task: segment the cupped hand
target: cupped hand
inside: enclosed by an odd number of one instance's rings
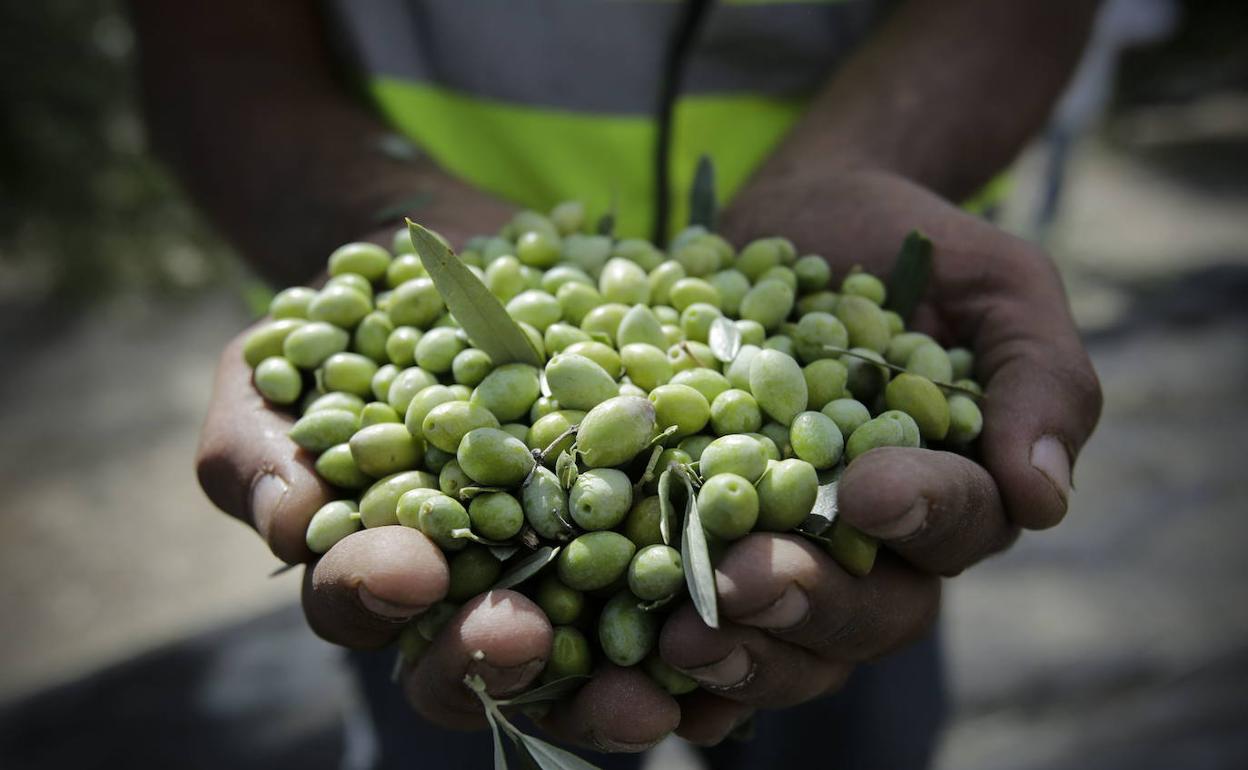
[[[854,663],[881,657],[921,635],[938,614],[941,576],[951,576],[1012,544],[1020,530],[1054,527],[1066,515],[1074,460],[1098,420],[1102,403],[1098,381],[1078,336],[1056,270],[1043,252],[960,210],[910,182],[883,172],[857,171],[832,184],[804,187],[799,182],[755,190],[724,217],[724,231],[739,245],[756,236],[785,234],[802,252],[824,254],[839,277],[855,265],[887,277],[903,239],[912,228],[925,232],[934,243],[932,279],[912,325],[948,345],[966,345],[975,353],[976,377],[984,386],[984,427],[975,461],[953,452],[887,447],[868,452],[848,466],[838,488],[840,517],[882,543],[881,557],[868,577],[852,578],[817,546],[792,535],[753,534],[736,543],[716,568],[722,627],[711,630],[689,606],[676,611],[665,626],[660,640],[663,659],[697,679],[708,693],[698,696],[708,710],[686,708],[678,733],[702,743],[716,743],[754,708],[791,705],[837,689]]]
[[[294,415],[268,405],[255,390],[241,351],[245,333],[231,342],[222,354],[198,452],[197,467],[200,484],[216,506],[253,526],[279,558],[290,564],[307,563],[301,600],[310,627],[325,640],[354,649],[375,649],[391,643],[405,625],[445,596],[449,580],[447,563],[439,548],[416,529],[398,526],[365,529],[346,537],[318,559],[307,547],[304,538],[309,519],[335,493],[314,472],[314,459],[286,436]],[[525,596],[512,591],[492,591],[465,604],[415,665],[403,669],[402,685],[415,710],[431,722],[454,729],[480,729],[487,724],[475,695],[464,684],[465,675],[480,674],[492,696],[501,698],[523,691],[536,682],[550,652],[552,629],[543,612]],[[599,672],[570,702],[557,707],[543,723],[559,738],[605,751],[640,751],[673,731],[679,718],[678,705],[638,670],[609,667]]]

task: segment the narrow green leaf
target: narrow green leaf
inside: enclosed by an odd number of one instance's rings
[[[516,747],[516,752],[523,770],[541,770],[540,766],[530,753],[519,740],[513,731],[511,736],[513,743]]]
[[[504,545],[502,546],[491,546],[487,548],[493,556],[500,562],[504,562],[513,557],[521,548],[515,545]]]
[[[469,485],[463,487],[459,490],[458,495],[460,500],[470,500],[482,494],[498,492],[510,491],[510,488],[504,487],[498,487]]]
[[[690,192],[690,213],[689,226],[695,226],[699,225],[713,231],[717,213],[717,205],[715,189],[715,173],[713,161],[709,156],[704,154],[699,158],[695,172],[694,180]]]
[[[484,710],[491,730],[494,748],[494,770],[508,770],[508,765],[505,752],[500,728],[489,708]]]
[[[542,358],[515,320],[510,317],[500,302],[476,276],[432,233],[409,219],[408,226],[413,244],[420,259],[447,307],[477,348],[488,354],[496,366],[514,361],[538,367],[543,365]]]
[[[657,491],[660,501],[660,531],[664,544],[670,546],[672,542],[672,531],[675,514],[674,505],[671,500],[671,486],[674,471],[669,468],[660,474]]]
[[[832,525],[836,519],[838,512],[838,503],[837,496],[840,477],[844,468],[844,463],[838,463],[835,467],[819,474],[819,485],[816,500],[810,512],[798,529],[804,534],[823,535]]]
[[[570,752],[534,737],[518,733],[517,737],[542,770],[600,770],[596,766],[578,757]]]
[[[497,701],[499,706],[518,706],[549,702],[562,699],[580,688],[591,677],[580,675],[562,677],[508,699]]]
[[[519,561],[498,579],[492,588],[497,589],[511,588],[520,584],[535,575],[556,559],[561,547],[543,546]]]
[[[708,338],[708,345],[717,359],[722,362],[728,363],[733,361],[739,352],[742,344],[742,337],[740,329],[731,319],[720,317],[714,320],[710,326]]]
[[[691,481],[688,476],[682,475],[687,493],[687,497],[681,549],[682,562],[691,599],[703,622],[711,628],[718,628],[718,614],[715,576]]]
[[[887,287],[887,307],[908,321],[921,300],[929,281],[932,265],[932,241],[917,230],[908,234],[903,243]]]

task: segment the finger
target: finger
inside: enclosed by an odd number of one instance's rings
[[[819,249],[841,264],[862,263],[878,275],[888,274],[907,232],[917,228],[928,234],[933,245],[932,270],[925,300],[939,312],[922,325],[950,332],[953,338],[969,340],[977,358],[977,376],[986,386],[982,447],[985,464],[998,483],[1007,514],[1017,524],[1030,530],[1053,526],[1065,516],[1071,484],[1071,466],[1099,418],[1102,402],[1099,383],[1070,314],[1061,282],[1051,261],[1037,248],[953,207],[911,182],[886,173],[850,173],[818,208],[798,207],[788,217],[798,244]],[[829,210],[839,211],[838,226],[830,231],[826,224]],[[781,196],[803,193],[775,190]]]
[[[722,697],[760,707],[782,707],[802,702],[840,686],[849,673],[850,665],[826,660],[798,646],[777,639],[762,631],[721,619],[719,629],[712,629],[704,623],[690,604],[685,604],[668,617],[660,637],[660,652],[665,661],[699,682],[702,687]]]
[[[746,704],[724,698],[703,690],[696,690],[679,698],[680,712],[680,723],[676,730],[676,734],[693,744],[707,747],[719,744],[754,713],[755,709]]]
[[[939,605],[940,579],[919,572],[883,554],[869,575],[859,578],[849,575],[816,545],[795,536],[756,533],[741,539],[726,553],[716,570],[720,612],[732,623],[764,632],[780,641],[796,645],[823,658],[850,661],[866,661],[896,649],[919,637],[934,621]]]
[[[923,571],[949,576],[1010,545],[1017,536],[1019,528],[1006,516],[997,486],[985,468],[955,453],[905,448],[882,448],[865,453],[848,466],[838,485],[838,516],[858,529],[887,543],[890,549]]]
[[[453,729],[472,729],[484,727],[486,723],[478,698],[464,683],[465,675],[480,675],[490,695],[501,698],[525,690],[542,671],[548,658],[552,640],[552,629],[543,612],[529,599],[514,591],[498,590],[481,595],[466,603],[435,639],[416,666],[405,674],[405,691],[414,708],[423,716],[436,724]]]
[[[306,527],[313,514],[333,496],[333,490],[314,472],[314,459],[286,436],[293,416],[271,408],[251,385],[251,374],[242,355],[243,335],[229,343],[220,360],[209,410],[204,423],[196,460],[198,477],[202,488],[216,506],[255,527],[277,556],[288,563],[306,562],[313,557],[305,542]]]
[[[389,642],[408,621],[445,596],[449,583],[448,565],[440,550],[419,531],[408,527],[390,526],[358,531],[338,542],[312,567],[305,571],[303,606],[310,626],[318,635],[333,643],[354,648],[377,648]]]
[[[676,729],[682,718],[680,709],[673,698],[654,684],[645,674],[635,667],[624,668],[608,664],[601,667],[570,701],[556,704],[541,722],[542,727],[561,739],[604,752],[640,752],[654,745]]]
[[[1045,256],[1029,248],[1010,261],[1010,269],[998,278],[1002,287],[986,305],[972,342],[977,356],[977,374],[986,385],[983,402],[984,426],[981,443],[983,462],[996,480],[1009,517],[1023,528],[1038,529],[1054,526],[1064,517],[1068,505],[1074,460],[1099,419],[1103,402],[1099,382],[1071,318],[1056,270]]]

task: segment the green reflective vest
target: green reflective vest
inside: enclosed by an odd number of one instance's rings
[[[870,0],[745,1],[601,0],[336,0],[331,7],[382,114],[450,173],[516,204],[544,211],[566,198],[584,200],[596,215],[617,202],[617,235],[664,239],[687,221],[687,194],[699,156],[709,154],[716,165],[719,200],[728,201],[791,128],[813,94],[869,28],[881,5]]]

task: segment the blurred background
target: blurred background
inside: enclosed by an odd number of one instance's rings
[[[0,618],[0,767],[168,766],[335,768],[351,690],[332,649],[306,632],[297,606],[297,574],[266,577],[279,564],[246,527],[214,511],[194,482],[192,456],[218,350],[251,316],[266,291],[188,205],[174,181],[148,156],[132,77],[133,39],[118,1],[49,0],[0,4],[0,319]],[[1024,537],[1010,552],[947,584],[943,627],[956,712],[936,764],[940,768],[1248,768],[1248,475],[1242,470],[1248,406],[1248,3],[1187,1],[1110,3],[1078,79],[1046,132],[1020,157],[1007,203],[996,214],[1007,229],[1044,242],[1058,260],[1106,393],[1106,415],[1078,465],[1071,513],[1061,528]],[[678,744],[663,745],[651,767],[690,767]]]

